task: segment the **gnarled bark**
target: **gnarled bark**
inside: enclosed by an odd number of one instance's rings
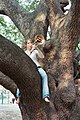
[[[80,7],[80,1],[76,0],[72,1],[72,6],[68,14],[66,15],[65,16],[61,8],[59,1],[55,0],[41,0],[39,5],[33,13],[24,13],[21,9],[17,3],[15,5],[15,0],[3,0],[3,2],[5,6],[5,11],[7,14],[14,22],[18,27],[25,37],[26,38],[30,37],[33,38],[37,33],[41,33],[42,34],[46,37],[47,29],[48,25],[49,25],[51,29],[51,33],[50,40],[49,44],[45,45],[44,49],[45,57],[45,62],[46,66],[45,68],[49,76],[49,82],[51,98],[50,97],[51,101],[48,105],[41,99],[41,80],[36,67],[30,58],[18,47],[10,42],[6,40],[1,35],[0,38],[0,69],[3,73],[11,78],[16,84],[19,88],[21,92],[22,96],[21,97],[20,108],[23,116],[23,120],[29,119],[32,120],[50,120],[48,119],[55,120],[65,120],[67,119],[72,120],[74,119],[79,120],[80,118],[79,112],[80,114],[80,109],[78,101],[80,102],[79,93],[79,84],[76,89],[74,82],[73,73],[73,62],[74,50],[77,44],[79,36],[80,30],[79,31],[80,19],[80,13],[79,15]],[[77,111],[78,114],[72,115]]]

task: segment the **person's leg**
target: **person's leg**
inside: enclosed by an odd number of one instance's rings
[[[38,70],[40,74],[42,81],[42,95],[43,99],[47,102],[49,102],[49,99],[48,99],[50,95],[49,94],[48,79],[46,72],[41,68],[38,69]]]
[[[20,102],[20,95],[21,97],[19,89],[17,88],[16,94],[17,100],[16,98],[16,103],[19,104]]]
[[[20,103],[20,99],[21,98],[17,97],[16,102],[16,104],[19,104]]]

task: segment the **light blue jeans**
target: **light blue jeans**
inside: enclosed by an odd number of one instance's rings
[[[17,87],[16,96],[18,98],[22,97],[21,96],[19,89]]]
[[[42,98],[49,97],[50,96],[49,93],[48,81],[48,77],[45,71],[43,70],[45,69],[39,68],[38,69],[39,73],[41,77],[42,83]]]

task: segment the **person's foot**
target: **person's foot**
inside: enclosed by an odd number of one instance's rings
[[[16,104],[19,104],[20,103],[20,99],[18,98],[17,97]]]
[[[49,103],[50,101],[48,97],[46,97],[45,96],[44,101]]]

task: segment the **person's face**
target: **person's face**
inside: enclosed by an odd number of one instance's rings
[[[27,49],[30,50],[32,49],[32,45],[33,45],[31,40],[28,40],[27,43]]]

